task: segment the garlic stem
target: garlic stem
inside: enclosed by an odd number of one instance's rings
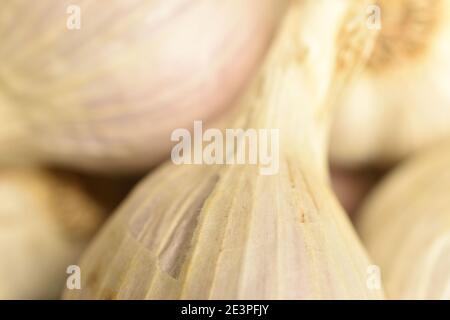
[[[329,10],[327,1],[294,1],[285,18],[282,30],[276,40],[259,75],[242,104],[247,111],[241,113],[241,118],[236,121],[235,127],[258,128],[276,128],[280,130],[280,148],[287,153],[298,153],[319,167],[321,172],[327,172],[327,156],[328,134],[331,116],[336,105],[336,101],[348,81],[357,71],[361,70],[365,62],[369,58],[376,39],[377,32],[368,29],[365,24],[365,2],[339,1],[333,5],[333,10]]]

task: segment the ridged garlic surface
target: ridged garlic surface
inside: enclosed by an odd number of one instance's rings
[[[217,117],[235,100],[254,72],[266,50],[280,15],[280,0],[230,0],[226,1],[192,0],[122,0],[98,1],[72,0],[42,0],[31,3],[27,0],[7,0],[0,2],[0,117],[4,124],[0,129],[0,162],[47,162],[97,171],[123,171],[144,170],[168,157],[172,143],[169,138],[172,130],[189,125],[194,119],[211,120]]]
[[[450,136],[450,0],[378,0],[374,2],[381,8],[380,33],[373,54],[363,75],[354,79],[354,83],[349,87],[340,104],[332,130],[330,149],[332,161],[337,164],[349,167],[358,167],[368,165],[389,165],[420,149]],[[377,14],[375,9],[372,14],[375,20]]]
[[[176,165],[169,162],[145,179],[119,209],[83,255],[80,264],[83,273],[82,290],[65,291],[65,298],[78,299],[311,299],[382,298],[382,291],[369,289],[366,284],[366,272],[370,263],[354,231],[330,189],[326,167],[326,130],[329,119],[329,106],[344,83],[366,54],[373,34],[360,25],[359,14],[365,10],[362,1],[292,0],[278,36],[259,75],[255,80],[242,101],[240,115],[229,128],[279,129],[279,171],[272,175],[261,175],[258,165]]]
[[[122,193],[104,186],[99,197],[94,196],[95,191],[85,186],[85,181],[76,175],[44,169],[28,168],[15,169],[3,167],[0,171],[0,299],[55,299],[59,297],[65,285],[68,266],[74,264],[92,236],[103,222],[108,212],[117,201]]]
[[[373,193],[358,214],[357,229],[370,255],[375,263],[379,265],[384,286],[388,298],[399,299],[450,299],[450,174],[449,170],[450,158],[450,144],[446,143],[432,148],[403,164],[390,175]]]

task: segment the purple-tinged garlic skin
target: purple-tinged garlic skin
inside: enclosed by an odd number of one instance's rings
[[[282,6],[278,0],[219,1],[197,0],[157,0],[65,1],[43,0],[32,4],[25,0],[13,0],[0,3],[0,116],[5,124],[0,130],[0,162],[49,162],[98,171],[131,171],[145,169],[167,157],[171,147],[170,134],[176,128],[192,126],[194,120],[212,120],[226,110],[239,95],[253,74],[264,55],[277,23]],[[79,7],[80,29],[68,29],[68,19],[75,19],[68,7],[74,5]]]

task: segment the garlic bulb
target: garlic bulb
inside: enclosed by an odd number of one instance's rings
[[[184,127],[196,119],[211,120],[222,112],[237,96],[254,71],[265,51],[277,22],[281,6],[278,0],[231,0],[227,1],[191,0],[112,0],[105,3],[76,0],[42,0],[30,7],[28,0],[15,0],[0,3],[0,116],[4,122],[0,131],[0,161],[51,162],[90,170],[129,171],[147,168],[168,156],[171,147],[170,134],[175,128]]]
[[[334,163],[350,167],[361,166],[369,164],[389,165],[422,148],[450,136],[450,16],[450,0],[429,1],[425,0],[377,0],[381,15],[381,30],[373,54],[363,75],[355,79],[354,83],[349,87],[342,101],[332,130],[331,157]]]
[[[0,173],[0,299],[40,299],[57,298],[63,289],[67,277],[66,270],[69,265],[74,264],[91,237],[104,220],[107,212],[117,201],[121,195],[120,189],[102,186],[103,190],[97,191],[95,197],[91,189],[86,187],[84,179],[71,174],[41,169],[9,169],[3,168]]]
[[[360,1],[292,0],[279,34],[261,72],[243,99],[239,115],[233,124],[234,128],[279,129],[279,171],[275,174],[261,175],[261,165],[178,165],[167,163],[143,182],[118,211],[83,255],[80,266],[84,275],[81,290],[66,290],[65,298],[128,299],[270,299],[359,298],[382,298],[382,292],[369,290],[366,285],[366,271],[369,261],[346,217],[329,188],[326,167],[325,133],[328,120],[328,106],[353,69],[366,54],[366,41],[370,43],[371,33],[359,24],[356,16],[363,11]]]
[[[450,185],[450,174],[448,167],[450,160],[450,144],[442,146],[437,146],[402,165],[379,186],[367,201],[358,216],[358,230],[371,256],[379,266],[387,295],[391,298],[398,299],[450,299],[450,203],[449,199]]]

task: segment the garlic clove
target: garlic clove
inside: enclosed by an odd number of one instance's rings
[[[380,34],[372,56],[364,73],[349,87],[341,102],[333,124],[330,147],[331,160],[337,165],[349,167],[362,167],[368,165],[388,166],[410,154],[433,143],[450,136],[450,92],[448,76],[450,72],[450,41],[450,0],[429,1],[417,0],[401,0],[397,1],[377,0],[376,3],[381,10],[381,25]]]
[[[383,292],[367,288],[366,273],[370,263],[354,231],[330,189],[326,167],[326,145],[324,141],[329,103],[350,73],[351,65],[358,65],[366,54],[365,43],[370,43],[371,35],[364,27],[349,28],[354,16],[360,12],[362,2],[347,1],[292,1],[279,35],[259,75],[243,99],[240,113],[231,127],[247,129],[280,128],[279,172],[272,175],[261,175],[260,165],[175,165],[169,162],[145,179],[123,204],[83,255],[80,265],[84,274],[81,290],[65,290],[65,298],[84,299],[291,299],[382,298]],[[360,46],[347,47],[355,41],[355,31],[359,36]],[[353,64],[346,64],[349,58],[354,59]]]
[[[253,73],[263,55],[275,29],[282,4],[277,0],[235,0],[220,2],[203,0],[189,1],[112,0],[106,4],[81,1],[59,1],[43,0],[30,7],[27,0],[17,0],[0,4],[0,35],[2,42],[0,49],[0,115],[8,125],[0,130],[0,162],[49,162],[98,171],[132,171],[146,169],[166,158],[171,148],[170,134],[175,128],[184,127],[196,119],[211,120],[223,112],[234,101]],[[78,6],[80,10],[80,29],[68,29],[67,25],[72,16],[65,13],[70,6]]]
[[[357,229],[369,253],[381,270],[381,275],[388,298],[399,299],[450,299],[450,203],[448,195],[450,188],[450,175],[448,171],[448,165],[450,161],[450,150],[448,143],[443,145],[437,145],[407,161],[386,178],[375,190],[366,202],[358,215]]]
[[[68,266],[76,263],[77,258],[106,217],[107,213],[123,195],[122,187],[117,187],[112,185],[104,186],[102,180],[98,178],[99,184],[85,185],[86,180],[76,175],[53,170],[30,168],[17,169],[3,167],[0,171],[0,299],[51,299],[58,298],[65,284]],[[100,186],[103,190],[92,190]]]

